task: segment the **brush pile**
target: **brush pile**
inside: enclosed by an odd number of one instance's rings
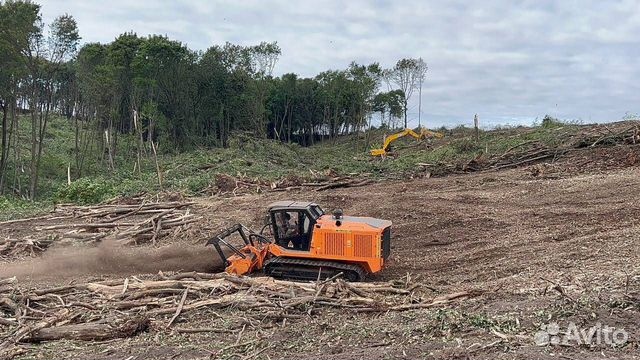
[[[308,180],[297,176],[288,176],[276,181],[271,182],[257,178],[251,178],[240,174],[235,177],[227,174],[216,174],[213,184],[212,184],[201,192],[208,195],[233,196],[239,196],[244,194],[270,192],[278,192],[307,189],[318,191],[322,191],[330,189],[364,186],[375,182],[365,176],[369,174],[351,174],[343,176],[338,176],[334,174],[325,174],[318,172],[311,171],[311,176]]]
[[[39,235],[37,239],[32,236],[14,238],[9,232],[8,237],[0,238],[0,257],[10,257],[22,255],[36,255],[44,251],[51,245],[55,243],[65,244],[92,243],[107,240],[114,240],[126,245],[136,245],[146,243],[156,244],[163,237],[170,235],[178,235],[189,224],[200,219],[191,213],[189,207],[194,203],[181,201],[157,202],[143,202],[128,204],[107,204],[92,206],[58,205],[51,213],[40,217],[7,221],[0,223],[3,227],[18,223],[31,223]]]
[[[318,313],[324,308],[335,308],[356,312],[376,312],[401,311],[439,306],[455,300],[475,296],[478,292],[461,292],[428,299],[420,297],[420,285],[409,280],[379,283],[348,283],[337,276],[323,281],[302,283],[272,279],[268,277],[237,277],[224,274],[211,274],[190,272],[167,276],[161,273],[151,279],[142,280],[135,277],[125,279],[75,284],[43,289],[28,289],[20,288],[15,278],[0,280],[0,338],[5,339],[0,348],[10,351],[20,344],[64,339],[101,341],[116,338],[129,337],[151,328],[157,331],[196,332],[232,332],[235,327],[179,328],[180,317],[188,313],[215,309],[223,311],[242,311],[243,317],[256,319],[245,321],[237,326],[260,326],[271,321],[302,318]]]
[[[19,240],[18,239],[8,238],[0,239],[0,259],[9,258],[24,254],[31,256],[35,256],[43,252],[52,244],[54,240],[50,238],[36,239],[30,237],[26,237]]]
[[[570,131],[562,132],[562,128],[555,129],[559,132],[554,135],[554,143],[545,143],[539,140],[525,140],[511,147],[501,154],[481,154],[461,166],[458,170],[464,172],[490,169],[497,170],[527,165],[549,160],[553,162],[560,157],[573,152],[600,147],[609,147],[619,145],[631,145],[640,144],[640,125],[637,120],[605,125],[598,125],[585,127],[579,131]]]
[[[105,239],[122,241],[127,244],[137,245],[141,243],[150,242],[154,244],[162,237],[180,230],[182,226],[198,220],[196,216],[190,213],[188,206],[194,204],[187,202],[144,203],[129,205],[101,205],[88,207],[84,206],[61,206],[56,212],[72,214],[74,219],[85,219],[89,221],[38,227],[38,231],[67,230],[62,235],[62,240],[89,241],[96,241]]]

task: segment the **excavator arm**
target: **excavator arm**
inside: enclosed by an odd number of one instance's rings
[[[421,136],[422,138],[431,137],[437,138],[439,139],[444,137],[444,135],[443,133],[431,131],[427,129],[421,129]]]
[[[398,139],[405,136],[409,136],[413,137],[418,140],[420,140],[429,137],[442,138],[443,134],[425,129],[421,129],[420,133],[417,133],[411,129],[408,128],[404,130],[386,137],[382,148],[376,149],[372,149],[370,153],[373,156],[382,156],[387,154],[392,143]]]

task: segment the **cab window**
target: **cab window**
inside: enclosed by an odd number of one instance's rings
[[[308,251],[310,247],[311,234],[312,230],[312,226],[315,220],[309,216],[307,212],[302,210],[290,211],[284,210],[274,213],[275,227],[276,243],[283,247],[291,249]]]
[[[297,212],[289,211],[283,211],[275,214],[277,233],[278,238],[283,239],[299,235],[300,230],[299,221],[299,215]]]

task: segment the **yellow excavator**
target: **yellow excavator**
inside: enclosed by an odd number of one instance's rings
[[[390,149],[391,144],[398,139],[405,136],[409,136],[413,137],[418,140],[421,140],[427,138],[441,138],[445,135],[439,132],[435,132],[422,128],[421,127],[419,132],[415,132],[414,130],[408,128],[404,130],[391,135],[385,138],[384,143],[382,147],[377,149],[372,149],[369,153],[373,156],[384,156],[388,154]]]

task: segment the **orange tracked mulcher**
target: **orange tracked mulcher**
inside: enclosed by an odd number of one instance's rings
[[[328,278],[342,273],[345,278],[351,281],[360,281],[368,274],[376,273],[382,270],[390,254],[390,233],[392,224],[390,221],[366,217],[343,216],[342,211],[337,210],[331,215],[325,214],[321,207],[314,203],[306,202],[282,201],[270,204],[264,228],[258,233],[240,224],[236,224],[213,237],[206,243],[213,245],[226,265],[226,272],[239,275],[243,275],[262,270],[266,275],[282,278],[312,280]],[[242,238],[244,244],[240,247],[233,246],[227,238],[236,233]]]

